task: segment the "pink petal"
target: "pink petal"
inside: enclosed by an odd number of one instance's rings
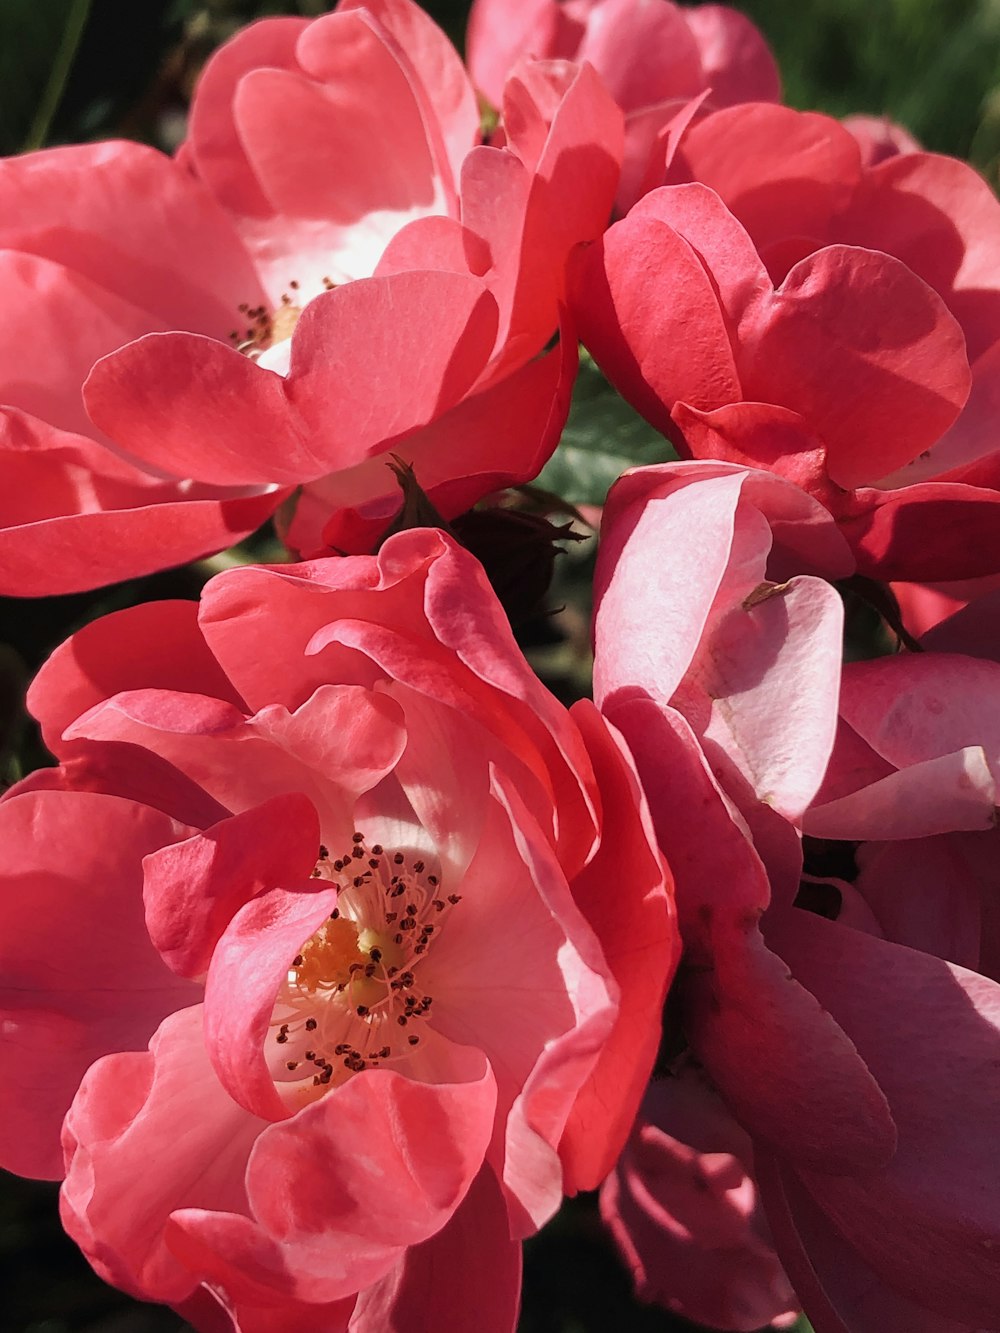
[[[568,412],[577,359],[577,341],[564,330],[557,348],[498,378],[489,374],[489,387],[470,395],[427,425],[393,441],[391,453],[412,467],[425,492],[444,518],[456,517],[493,491],[532,480],[558,443]],[[349,470],[309,484],[300,496],[287,540],[292,547],[312,553],[322,546],[342,551],[368,553],[399,510],[400,493],[384,452]],[[356,546],[345,532],[345,522],[351,514],[375,514],[374,525],[362,524],[362,535]]]
[[[484,1166],[450,1221],[430,1239],[407,1249],[397,1266],[384,1278],[361,1292],[351,1327],[358,1333],[441,1333],[515,1333],[521,1282],[521,1246],[510,1239],[506,1206],[493,1173]]]
[[[771,534],[765,517],[772,503],[784,509],[782,493],[754,492],[747,472],[733,469],[712,478],[678,467],[635,474],[613,494],[606,511],[601,552],[594,583],[597,588],[595,694],[605,704],[636,691],[680,709],[712,749],[713,763],[720,748],[764,800],[787,818],[796,819],[813,798],[826,767],[836,725],[837,683],[841,650],[840,600],[819,580],[795,579],[766,597],[754,597],[764,581]],[[655,555],[668,549],[680,553],[668,566]]]
[[[200,617],[204,635],[227,673],[255,708],[277,701],[291,708],[300,707],[320,685],[335,679],[321,650],[320,633],[341,619],[370,623],[432,644],[436,634],[428,627],[424,587],[431,567],[440,559],[457,566],[452,580],[465,588],[489,589],[479,564],[436,529],[399,534],[385,542],[378,555],[342,560],[324,559],[295,566],[247,567],[232,570],[206,584]],[[287,646],[289,658],[300,658],[302,675],[293,679],[269,665],[265,649],[277,633]],[[495,623],[483,636],[489,645],[498,631],[511,638],[498,611],[490,613]],[[470,598],[475,606],[493,606],[493,600],[487,590],[485,604],[477,595]],[[258,615],[262,601],[270,608],[267,624]],[[357,658],[352,659],[351,676],[359,672]],[[524,667],[525,679],[533,679],[532,673]]]
[[[227,922],[212,956],[205,990],[205,1042],[215,1073],[230,1096],[250,1113],[267,1120],[281,1120],[300,1109],[280,1096],[266,1058],[266,1040],[278,992],[288,973],[292,958],[329,916],[337,901],[337,891],[326,881],[312,881],[305,877],[299,886],[272,887],[246,902]]]
[[[350,1323],[357,1301],[353,1295],[331,1302],[296,1301],[284,1295],[277,1304],[266,1299],[268,1293],[261,1293],[261,1305],[240,1297],[231,1297],[218,1287],[211,1291],[206,1285],[198,1288],[198,1297],[186,1302],[175,1303],[173,1309],[201,1333],[301,1333],[302,1328],[319,1321],[325,1333],[350,1333]]]
[[[972,830],[993,828],[996,821],[997,790],[981,747],[971,747],[916,763],[855,792],[809,810],[802,820],[803,831],[814,837],[853,840],[918,838],[965,829]]]
[[[386,1070],[364,1072],[290,1119],[264,1130],[250,1156],[245,1180],[253,1219],[194,1206],[175,1213],[171,1222],[170,1245],[189,1265],[198,1265],[207,1280],[228,1290],[236,1300],[329,1302],[354,1293],[392,1270],[407,1248],[433,1237],[446,1224],[466,1196],[481,1167],[492,1124],[495,1086],[478,1053],[468,1052],[464,1082],[435,1085],[414,1082]]]
[[[801,414],[827,444],[827,466],[833,480],[847,489],[877,480],[934,443],[954,420],[968,396],[970,380],[962,330],[933,291],[895,259],[876,253],[835,245],[810,256],[793,269],[768,305],[743,323],[738,355],[743,397],[780,404]]]
[[[448,196],[437,176],[437,164],[429,146],[418,102],[404,68],[375,24],[365,21],[364,12],[339,11],[318,20],[305,29],[297,42],[297,57],[312,79],[288,69],[258,68],[246,72],[234,91],[233,116],[250,168],[276,215],[320,221],[331,263],[353,278],[370,274],[385,243],[404,221],[423,213],[445,211]]]
[[[421,633],[446,649],[427,647],[419,660],[410,643],[376,624],[335,623],[314,638],[310,651],[318,652],[332,644],[361,648],[393,680],[420,690],[437,701],[470,713],[501,738],[505,745],[532,768],[552,775],[544,781],[559,789],[560,811],[557,850],[568,877],[576,873],[591,851],[596,833],[596,810],[585,777],[590,766],[578,733],[566,713],[541,685],[517,648],[508,622],[477,561],[440,532],[413,530],[395,535],[383,547],[378,560],[387,577],[395,569],[408,572],[426,565],[428,571],[423,610],[428,623]],[[456,671],[456,659],[466,670]],[[502,709],[497,701],[505,695]]]
[[[590,62],[600,75],[621,107],[626,111],[672,98],[691,97],[705,87],[699,46],[682,10],[674,4],[641,5],[632,0],[604,0],[589,10],[583,39],[574,58]]]
[[[554,56],[573,59],[582,31],[582,25],[567,19],[553,0],[473,0],[469,17],[466,41],[469,70],[478,89],[498,108],[501,104],[504,87],[509,73],[520,57],[543,58]],[[570,35],[563,30],[577,30],[577,42],[568,48],[558,44],[558,38]]]
[[[315,437],[329,471],[360,460],[400,434],[427,424],[462,398],[477,379],[492,350],[496,333],[496,305],[479,280],[467,275],[428,271],[403,273],[352,284],[311,301],[301,317],[292,344],[292,360],[288,383],[289,399]],[[328,419],[332,393],[338,400],[338,420],[333,430]]]
[[[995,832],[985,839],[968,835],[948,835],[891,843],[870,843],[858,850],[859,875],[855,884],[889,940],[971,969],[987,971],[980,966],[983,907],[992,897],[992,865],[984,868],[983,861],[989,861],[997,836]]]
[[[742,820],[723,794],[713,776],[695,734],[680,713],[640,697],[607,700],[602,708],[608,719],[622,732],[632,753],[649,804],[653,825],[675,880],[678,915],[685,944],[698,957],[709,947],[713,919],[718,912],[728,920],[756,919],[771,899],[766,871],[744,829]]]
[[[984,592],[971,601],[956,607],[952,599],[955,594],[950,590],[944,595],[954,609],[946,618],[939,620],[922,635],[922,643],[928,650],[953,652],[997,660],[997,646],[1000,642],[1000,587]]]
[[[610,494],[602,525],[602,539],[595,579],[595,698],[601,708],[618,694],[640,692],[665,704],[675,693],[697,652],[715,598],[725,576],[741,492],[742,476],[736,471],[727,476],[668,490],[666,473],[634,474]],[[672,549],[680,565],[650,555]],[[645,494],[637,493],[640,479],[646,483]]]
[[[461,274],[406,273],[354,283],[310,301],[296,326],[288,381],[217,342],[181,334],[162,335],[132,344],[95,366],[86,389],[88,411],[131,452],[175,473],[223,485],[274,482],[295,484],[350,465],[401,433],[425,424],[464,395],[480,372],[494,344],[496,313],[494,303],[477,280]],[[331,392],[336,396],[339,411],[333,423],[328,412]],[[272,448],[275,430],[285,443],[279,459]]]
[[[814,809],[839,799],[888,776],[895,771],[894,766],[879,755],[841,718],[839,722],[833,750],[828,768],[814,804]]]
[[[293,713],[275,704],[247,721],[228,704],[198,696],[151,690],[122,694],[90,711],[69,729],[68,738],[136,744],[171,762],[232,811],[244,810],[284,791],[298,791],[310,798],[324,822],[344,823],[359,792],[369,789],[394,767],[404,742],[397,705],[360,687],[326,685],[318,690]],[[348,743],[352,734],[358,737],[353,747]]]
[[[316,688],[333,678],[325,660],[306,655],[306,649],[315,632],[340,615],[359,618],[380,613],[390,620],[404,609],[406,599],[393,594],[380,579],[375,557],[363,557],[348,561],[326,561],[321,564],[273,567],[247,566],[227,571],[224,578],[211,579],[203,591],[198,618],[207,643],[252,710],[278,703],[293,709],[305,702]],[[284,645],[284,656],[299,663],[294,675],[273,660],[266,648],[278,640]],[[265,620],[258,612],[263,604],[269,609]],[[329,583],[319,577],[322,570]]]
[[[58,148],[4,160],[0,166],[0,184],[6,204],[0,227],[0,247],[45,258],[148,314],[143,333],[158,327],[179,328],[225,339],[238,320],[237,305],[255,305],[264,293],[229,220],[205,188],[168,157],[136,142],[107,142]]]
[[[1000,761],[1000,719],[994,703],[1000,695],[1000,664],[948,654],[914,654],[902,658],[852,664],[845,673],[840,711],[846,722],[892,765],[901,768],[968,747],[982,746],[992,768]]]
[[[0,804],[0,826],[11,864],[0,941],[3,1064],[0,1097],[4,1166],[21,1174],[57,1178],[63,1173],[58,1128],[87,1066],[107,1053],[143,1046],[163,1016],[199,997],[198,990],[169,973],[147,939],[141,911],[141,863],[144,855],[191,832],[157,812],[125,800],[86,792],[40,792],[12,796]]]
[[[190,500],[56,517],[25,528],[0,530],[0,592],[8,596],[42,596],[79,592],[152,573],[214,554],[249,536],[268,519],[284,495],[275,492],[237,500]]]
[[[888,1284],[942,1315],[977,1326],[995,1324],[1000,1316],[1000,1275],[994,1255],[1000,1250],[1000,1223],[996,1195],[981,1166],[992,1150],[990,1110],[999,1092],[1000,1064],[997,1060],[1000,986],[934,958],[800,911],[779,922],[770,937],[821,1002],[851,1035],[888,1099],[899,1130],[898,1151],[882,1170],[854,1177],[823,1175],[822,1163],[803,1175],[804,1183],[829,1218]]]
[[[886,117],[863,114],[853,114],[844,117],[841,122],[857,141],[861,150],[863,167],[871,168],[897,155],[921,152],[921,145],[905,128]]]
[[[512,789],[494,772],[492,797],[479,847],[461,883],[462,913],[456,910],[424,963],[426,984],[435,1001],[435,1029],[453,1041],[483,1049],[495,1070],[498,1087],[498,1141],[495,1145],[512,1211],[512,1232],[528,1235],[554,1212],[562,1195],[562,1174],[556,1149],[576,1096],[590,1074],[615,1018],[605,962],[598,946],[574,904],[560,869],[536,824]],[[534,978],[530,990],[513,984],[523,974]],[[513,933],[507,924],[514,916],[522,926]],[[540,989],[548,996],[544,1007],[536,1003]]]
[[[552,329],[558,314],[553,303],[558,286],[548,245],[536,235],[534,245],[526,233],[534,172],[511,151],[482,146],[467,154],[461,174],[461,202],[463,226],[475,240],[464,242],[471,261],[464,266],[475,272],[486,258],[484,278],[496,298],[500,312],[497,349],[504,365],[540,349],[547,335],[538,343],[539,331],[548,325]],[[536,116],[535,130],[544,140],[545,124]],[[527,101],[528,112],[536,113],[533,102]]]
[[[682,435],[685,448],[695,459],[715,459],[747,467],[764,467],[800,487],[827,507],[828,512],[838,513],[843,507],[844,491],[830,480],[826,465],[826,448],[815,431],[798,413],[773,404],[742,402],[729,404],[710,411],[699,411],[680,401],[674,407],[672,417]],[[844,552],[837,563],[845,565]],[[847,555],[847,569],[854,564]],[[837,534],[842,548],[845,540]]]
[[[38,768],[14,787],[9,794],[31,791],[91,792],[121,797],[163,813],[183,824],[202,829],[228,816],[231,812],[174,766],[143,747],[127,743],[105,742],[94,743],[84,740],[60,745],[61,762],[58,768]]]
[[[899,491],[868,490],[860,492],[857,499],[865,501],[856,517],[841,521],[841,527],[857,552],[859,571],[884,580],[932,581],[973,578],[997,572],[1000,567],[1000,495],[996,489],[950,482],[930,482],[911,485]]]
[[[887,1286],[826,1219],[791,1172],[782,1169],[769,1153],[757,1156],[760,1185],[776,1245],[815,1333],[883,1333],[888,1329],[904,1329],[909,1333],[978,1333],[968,1323],[958,1323],[913,1303],[907,1296]]]
[[[802,984],[790,975],[788,967],[763,943],[755,925],[720,914],[713,934],[714,970],[694,974],[688,982],[689,1032],[693,1049],[736,1114],[753,1136],[778,1150],[799,1167],[828,1172],[830,1181],[853,1175],[864,1179],[891,1159],[896,1148],[896,1130],[887,1097],[865,1063],[863,1042],[857,1045],[828,1012],[829,1004],[814,997],[811,973],[801,970]],[[769,943],[773,911],[765,918]]]
[[[9,408],[0,414],[0,491],[5,497],[0,524],[0,593],[13,596],[36,596],[80,591],[186,562],[226,547],[250,533],[269,517],[284,496],[278,491],[211,492],[210,488],[186,487],[142,473],[92,441],[55,430],[38,419]]]
[[[780,75],[774,58],[762,34],[747,17],[726,5],[703,4],[693,8],[680,10],[698,46],[704,81],[709,85],[712,104],[720,107],[745,102],[778,102],[781,96]]]
[[[639,1297],[714,1327],[749,1332],[796,1309],[794,1295],[768,1242],[752,1172],[752,1144],[715,1094],[687,1070],[678,1078],[654,1080],[624,1156],[601,1192],[601,1212],[633,1274]]]
[[[798,577],[754,606],[739,603],[717,621],[712,634],[702,645],[691,671],[695,682],[682,687],[674,705],[697,721],[710,762],[716,760],[720,749],[751,786],[758,799],[788,820],[797,820],[812,801],[826,771],[837,722],[837,694],[842,638],[842,604],[836,592],[823,580]]]
[[[684,135],[670,179],[678,178],[681,169],[716,192],[749,233],[762,256],[792,238],[802,237],[810,250],[829,240],[829,228],[839,209],[847,205],[860,177],[860,157],[857,143],[845,128],[830,117],[764,103],[755,105],[733,105],[701,120]],[[690,10],[689,23],[706,11]],[[784,270],[774,273],[775,282],[784,276]],[[742,17],[727,10],[736,21]]]
[[[182,976],[200,976],[207,971],[217,944],[235,912],[262,890],[307,880],[319,855],[320,831],[315,809],[303,796],[291,792],[221,822],[187,840],[172,844],[144,859],[144,898],[149,936],[169,967]]]
[[[903,487],[926,481],[943,480],[995,487],[997,473],[996,440],[991,428],[1000,407],[1000,341],[996,341],[971,363],[972,369],[972,385],[969,396],[959,417],[928,454],[913,461],[895,473],[890,480],[892,487]],[[973,331],[966,325],[964,330],[968,339]]]
[[[183,333],[159,333],[130,343],[94,365],[85,385],[86,407],[94,423],[138,458],[179,478],[192,476],[215,485],[291,484],[326,470],[310,448],[302,425],[288,408],[283,377],[252,362],[231,347],[211,339]],[[283,446],[280,457],[275,457],[274,432],[281,431]]]
[[[197,174],[205,181],[214,195],[238,221],[244,218],[269,219],[274,213],[250,166],[233,113],[235,94],[243,75],[263,65],[271,69],[294,69],[297,64],[295,53],[298,38],[309,27],[305,19],[275,18],[261,20],[242,30],[236,39],[226,43],[213,53],[202,71],[190,112],[189,136],[185,146]]]
[[[178,494],[170,483],[149,475],[90,438],[55,428],[40,418],[10,406],[0,408],[0,462],[5,490],[3,512],[5,526],[26,526],[62,515],[100,511],[101,507],[151,504]]]
[[[516,759],[517,739],[508,749],[505,738],[499,739],[470,711],[443,706],[420,692],[392,683],[386,687],[403,712],[407,745],[394,771],[402,798],[428,837],[441,864],[442,882],[463,877],[478,845],[489,800],[489,766],[494,764],[515,773],[519,787],[548,814],[550,795],[536,773]],[[379,842],[388,843],[391,834],[378,834]],[[460,821],[454,817],[459,808],[463,812]],[[377,796],[384,796],[384,783]]]
[[[1000,204],[980,174],[964,162],[948,157],[922,152],[893,157],[865,175],[862,186],[838,228],[838,239],[893,254],[940,294],[962,326],[966,336],[969,362],[973,364],[995,343],[1000,301],[998,282]]]
[[[381,277],[394,273],[430,268],[484,277],[491,264],[491,251],[486,241],[455,218],[440,216],[429,216],[414,220],[396,232],[381,255],[374,275]],[[466,160],[470,162],[480,159],[478,154],[470,153]],[[489,160],[499,158],[500,154],[492,154]],[[502,160],[513,161],[505,154]],[[501,200],[493,200],[499,206]]]
[[[137,605],[93,620],[56,649],[37,674],[27,694],[28,708],[40,723],[49,748],[58,753],[60,737],[66,728],[89,708],[124,690],[147,687],[190,693],[206,693],[242,708],[244,704],[208,649],[198,627],[198,603],[183,601],[164,601]]]
[[[545,93],[555,91],[543,83],[545,67],[528,64],[509,82],[504,95],[505,123],[510,146],[530,170],[530,189],[523,220],[523,239],[516,250],[496,224],[476,220],[468,207],[463,174],[463,219],[490,240],[496,261],[509,248],[517,257],[516,290],[512,298],[511,330],[533,354],[543,346],[558,318],[558,303],[565,301],[567,260],[576,246],[597,240],[606,228],[619,181],[623,150],[623,117],[597,75],[587,64],[575,71],[567,87],[558,79],[559,98],[549,114],[544,107]],[[502,287],[497,287],[497,299],[504,308]]]
[[[619,989],[618,1012],[614,1028],[589,1079],[577,1096],[560,1144],[567,1192],[596,1188],[607,1175],[626,1138],[653,1065],[660,1038],[660,1014],[681,951],[672,896],[672,880],[658,852],[642,793],[620,739],[589,703],[580,702],[571,710],[594,760],[602,801],[602,842],[596,854],[572,883],[573,896],[597,937]],[[624,893],[608,892],[613,880],[624,886]]]
[[[661,222],[640,214],[613,225],[599,242],[579,254],[570,274],[570,306],[582,340],[619,391],[656,426],[665,431],[669,428],[669,408],[680,397],[698,407],[712,408],[742,396],[718,293],[699,258],[687,241]],[[669,284],[669,301],[655,278],[651,274]],[[700,331],[694,342],[686,334],[693,327]]]
[[[655,189],[638,202],[630,217],[655,219],[673,228],[695,251],[709,274],[731,334],[752,308],[770,295],[772,289],[769,278],[749,235],[716,193],[701,183]]]
[[[48,421],[61,430],[93,435],[93,429],[85,411],[80,389],[95,361],[134,339],[151,332],[170,328],[169,322],[79,273],[53,260],[22,252],[0,249],[0,278],[11,303],[9,315],[0,329],[0,349],[5,376],[0,386],[3,402]]]
[[[558,347],[496,378],[491,372],[489,387],[469,396],[434,421],[397,443],[394,452],[411,464],[432,500],[445,517],[455,517],[495,490],[532,481],[557,446],[568,415],[579,347],[567,328],[562,329]],[[384,456],[377,460],[384,470]]]
[[[708,98],[708,89],[694,98],[671,100],[630,112],[625,119],[625,142],[621,177],[615,203],[615,213],[620,217],[625,215],[648,193],[660,186],[674,159],[683,134]]]
[[[442,30],[420,7],[408,0],[347,0],[339,6],[339,11],[361,8],[373,15],[399,46],[399,51],[416,74],[415,90],[423,106],[425,126],[437,158],[450,164],[452,184],[458,181],[462,160],[480,136],[480,117],[475,92],[460,57]],[[317,77],[323,77],[325,72],[312,66],[312,34],[320,32],[318,25],[313,25],[308,36],[300,44],[299,53],[305,67]]]
[[[201,1276],[187,1265],[167,1238],[171,1215],[178,1208],[213,1208],[227,1215],[245,1213],[248,1205],[244,1177],[250,1152],[265,1123],[250,1115],[229,1098],[214,1077],[202,1043],[201,1006],[180,1010],[166,1019],[152,1039],[148,1051],[107,1056],[90,1069],[67,1116],[64,1131],[66,1177],[61,1198],[62,1223],[103,1278],[141,1298],[177,1303],[193,1295]]]

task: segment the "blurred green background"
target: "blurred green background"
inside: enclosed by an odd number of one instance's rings
[[[144,139],[170,150],[183,134],[184,110],[200,65],[211,50],[244,23],[267,13],[319,14],[331,6],[316,0],[265,3],[241,0],[0,0],[0,155],[49,144],[120,135]],[[746,0],[741,6],[765,32],[780,61],[788,103],[841,115],[855,110],[888,115],[906,125],[927,148],[970,158],[996,187],[1000,162],[1000,0],[812,0],[796,6],[786,0]],[[0,1179],[0,1331],[12,1333],[175,1333],[182,1325],[170,1312],[133,1303],[97,1280],[57,1224],[55,1187],[4,1177]],[[629,1282],[603,1235],[593,1199],[582,1199],[566,1209],[527,1249],[522,1333],[664,1333],[693,1327],[664,1313],[632,1302]],[[41,760],[18,737],[16,698],[40,659],[79,624],[117,606],[161,596],[196,596],[204,574],[193,569],[156,576],[94,595],[29,602],[0,601],[0,725],[0,763],[9,777]],[[439,0],[428,8],[460,45],[468,4]]]

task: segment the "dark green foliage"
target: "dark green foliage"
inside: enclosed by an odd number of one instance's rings
[[[538,485],[574,505],[602,505],[610,486],[624,470],[633,466],[670,461],[677,456],[669,441],[628,405],[608,383],[592,361],[584,357],[574,390],[570,415],[557,450],[539,476]]]

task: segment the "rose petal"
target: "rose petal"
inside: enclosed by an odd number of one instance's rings
[[[198,998],[199,990],[171,974],[148,941],[141,913],[142,856],[191,832],[157,812],[122,799],[87,792],[40,792],[12,796],[0,804],[0,830],[11,861],[0,936],[3,1069],[0,1090],[4,1166],[19,1173],[59,1179],[63,1171],[58,1128],[87,1066],[109,1052],[143,1047],[162,1017]]]

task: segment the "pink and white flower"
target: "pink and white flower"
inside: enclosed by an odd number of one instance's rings
[[[171,1304],[205,1329],[284,1330],[322,1321],[324,1328],[513,1328],[518,1300],[518,1241],[551,1216],[564,1192],[597,1186],[623,1144],[655,1057],[663,995],[677,955],[668,884],[633,770],[616,735],[589,703],[565,712],[530,673],[476,562],[442,534],[417,530],[390,539],[379,556],[230,571],[208,584],[201,603],[146,604],[94,622],[55,653],[32,686],[31,704],[61,765],[35,773],[0,801],[9,888],[3,900],[3,1162],[23,1174],[61,1177],[63,1221],[101,1275],[138,1296]]]
[[[267,19],[243,31],[209,60],[192,107],[191,132],[176,161],[135,143],[111,143],[50,150],[0,162],[0,257],[12,310],[1,337],[6,371],[0,386],[0,590],[20,596],[72,591],[180,563],[231,544],[261,524],[300,485],[306,488],[288,539],[306,555],[345,541],[353,510],[368,506],[367,538],[384,531],[399,499],[386,460],[394,452],[419,465],[421,482],[448,517],[500,486],[534,477],[559,438],[575,367],[573,338],[542,354],[559,325],[565,259],[572,245],[600,234],[609,215],[621,159],[621,114],[592,71],[580,70],[554,90],[545,72],[519,79],[508,94],[520,117],[502,149],[482,146],[476,97],[459,58],[443,33],[409,0],[370,0],[314,20]],[[567,159],[574,173],[573,206],[565,208]],[[339,512],[347,517],[330,541],[323,524]],[[404,240],[413,221],[431,224]]]
[[[840,616],[834,589],[794,570],[818,568],[819,547],[786,494],[756,490],[754,472],[705,481],[691,464],[636,471],[617,485],[605,511],[595,627],[597,699],[633,749],[659,840],[676,874],[679,919],[685,947],[677,995],[689,1047],[754,1143],[755,1171],[779,1256],[817,1333],[872,1333],[892,1327],[926,1333],[971,1333],[1000,1320],[1000,1210],[986,1164],[993,1159],[991,1128],[1000,1096],[1000,991],[983,856],[959,876],[943,854],[921,858],[939,836],[990,841],[980,849],[994,856],[999,694],[996,663],[930,654],[853,665],[840,688]],[[803,879],[800,828],[819,838],[865,840],[857,885]],[[823,890],[831,889],[835,907],[823,908]]]

